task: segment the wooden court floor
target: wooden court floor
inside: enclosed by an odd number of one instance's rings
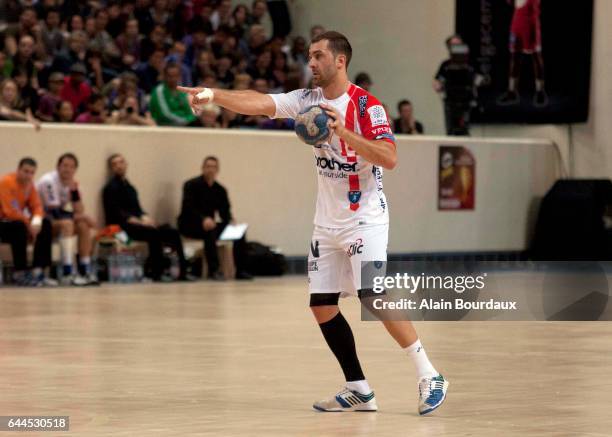
[[[70,415],[70,433],[0,433],[4,435],[137,436],[406,436],[612,436],[612,322],[419,322],[416,326],[434,364],[451,382],[447,402],[431,417],[417,416],[417,389],[412,364],[377,322],[360,322],[357,301],[343,301],[344,312],[353,327],[364,371],[377,395],[380,411],[376,413],[317,413],[310,408],[313,401],[334,394],[342,385],[341,371],[324,343],[308,309],[305,277],[287,277],[242,283],[232,282],[119,286],[84,289],[0,289],[0,415]]]

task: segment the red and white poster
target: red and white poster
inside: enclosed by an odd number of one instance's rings
[[[441,146],[439,148],[439,173],[438,210],[473,210],[475,207],[475,159],[471,152],[466,148],[462,146]]]

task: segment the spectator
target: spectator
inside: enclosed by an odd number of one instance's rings
[[[66,77],[62,88],[60,91],[61,98],[70,102],[73,108],[77,113],[82,111],[92,92],[90,86],[84,81],[87,73],[84,63],[75,63],[70,68],[70,76]]]
[[[141,57],[141,36],[139,35],[138,20],[134,19],[130,19],[126,22],[124,31],[116,39],[116,43],[120,53],[123,67],[129,69],[134,69],[136,68]]]
[[[25,7],[19,15],[19,22],[16,24],[9,25],[4,32],[4,46],[7,54],[12,57],[17,53],[18,47],[18,43],[22,37],[27,35],[34,39],[36,35],[40,32],[40,27],[37,21],[37,15],[35,9],[31,7]]]
[[[150,32],[146,38],[142,39],[141,44],[141,60],[144,61],[148,60],[151,54],[156,50],[160,50],[166,53],[169,47],[166,32],[164,27],[160,25],[155,25]]]
[[[224,54],[225,46],[227,39],[231,37],[231,28],[227,25],[222,25],[215,31],[212,37],[209,42],[209,46],[215,58],[218,58]]]
[[[60,91],[64,82],[64,75],[60,72],[54,72],[49,76],[48,85],[48,89],[40,99],[36,113],[36,116],[42,120],[48,122],[53,121],[54,112],[61,101]]]
[[[17,52],[12,61],[13,69],[20,69],[25,72],[28,82],[34,89],[38,89],[38,80],[37,76],[40,69],[42,69],[43,64],[35,61],[34,56],[35,42],[34,38],[28,35],[25,35],[20,38]]]
[[[358,86],[369,92],[370,91],[373,84],[372,80],[368,74],[364,72],[361,72],[356,75],[354,84]]]
[[[79,123],[102,124],[110,122],[107,117],[106,106],[106,99],[103,95],[96,93],[92,93],[89,98],[88,105],[88,111],[81,114],[76,118],[75,123]]]
[[[0,85],[0,120],[15,121],[28,121],[34,125],[35,129],[39,129],[40,125],[37,119],[33,117],[30,109],[20,110],[21,106],[19,100],[18,87],[14,80],[10,79],[5,79]]]
[[[60,28],[61,20],[60,11],[55,7],[45,10],[45,20],[42,26],[42,42],[43,44],[47,62],[51,62],[64,48],[64,35]]]
[[[469,127],[472,104],[475,103],[475,86],[477,79],[475,71],[468,63],[469,56],[468,49],[459,35],[453,35],[446,39],[446,46],[449,52],[449,59],[442,62],[433,81],[433,89],[442,96],[444,102],[445,118],[447,135],[469,135]]]
[[[186,52],[184,61],[189,67],[194,68],[194,63],[198,60],[201,53],[208,51],[208,45],[207,38],[208,34],[212,34],[212,29],[209,23],[204,22],[200,17],[196,17],[190,22],[189,26],[191,30],[190,34],[183,38],[183,42],[186,46]]]
[[[83,194],[75,177],[78,166],[78,159],[73,153],[65,153],[58,158],[56,170],[44,174],[38,181],[36,186],[42,202],[46,217],[51,223],[53,236],[58,238],[61,253],[62,267],[62,273],[61,284],[66,285],[97,285],[98,281],[91,268],[91,259],[93,248],[93,241],[91,232],[96,226],[95,221],[85,213],[82,198]],[[73,238],[75,234],[78,238],[78,271],[74,273],[74,255]]]
[[[399,116],[400,117],[394,120],[394,133],[399,134],[424,134],[424,129],[422,123],[418,121],[414,118],[413,107],[412,103],[408,100],[405,99],[400,101],[397,106]]]
[[[272,66],[272,82],[271,93],[282,93],[284,90],[284,85],[287,80],[289,71],[287,64],[287,55],[282,52],[273,55]]]
[[[95,26],[94,33],[90,37],[88,48],[101,54],[102,59],[105,64],[109,66],[117,66],[121,56],[120,52],[114,41],[113,37],[105,30],[109,20],[108,13],[105,9],[98,9],[94,15],[95,21]]]
[[[65,74],[69,74],[71,66],[80,63],[84,64],[87,53],[88,37],[85,31],[81,30],[74,30],[68,38],[68,51],[55,57],[50,68],[51,71],[60,71]]]
[[[153,90],[150,103],[151,112],[154,119],[158,125],[175,126],[185,126],[193,123],[196,119],[192,111],[186,94],[177,90],[180,78],[180,69],[177,64],[169,63],[164,70],[164,82],[159,85]]]
[[[147,63],[138,70],[138,77],[140,78],[139,82],[140,88],[148,94],[162,81],[165,64],[165,53],[162,49],[157,49],[151,53]]]
[[[57,285],[45,276],[45,271],[51,264],[51,244],[52,240],[51,223],[43,215],[43,210],[39,196],[33,182],[37,164],[32,158],[24,158],[19,161],[17,171],[6,175],[0,179],[0,238],[10,243],[12,251],[15,268],[13,279],[19,286],[30,286]],[[33,242],[34,246],[33,268],[32,272],[27,272],[27,261],[26,250],[28,241]]]
[[[155,126],[156,124],[148,111],[143,114],[145,115],[140,115],[140,111],[138,103],[138,100],[134,94],[127,96],[124,100],[122,106],[118,109],[112,112],[110,122],[114,124],[129,125],[138,125]]]
[[[273,34],[273,25],[270,17],[268,13],[268,8],[266,0],[254,0],[252,4],[250,19],[250,23],[252,26],[256,25],[260,25],[262,27],[264,38],[267,40],[271,38]]]
[[[187,181],[183,187],[183,195],[181,211],[178,221],[179,231],[184,235],[190,238],[203,240],[206,259],[208,266],[208,278],[216,280],[223,278],[219,270],[219,262],[217,253],[216,242],[227,225],[234,222],[231,212],[230,204],[226,189],[216,181],[219,170],[219,160],[213,156],[209,156],[204,159],[202,166],[202,174]],[[236,279],[252,279],[251,275],[246,271],[246,242],[244,236],[239,240],[234,241],[234,257],[236,268]]]
[[[227,55],[224,55],[218,59],[216,65],[216,78],[223,88],[230,88],[234,81],[235,77],[231,70],[232,62],[231,58]]]
[[[110,35],[115,40],[121,32],[123,32],[126,24],[127,18],[129,14],[124,16],[122,13],[121,7],[117,0],[113,0],[108,2],[107,6],[108,20],[106,30]]]
[[[217,121],[221,113],[221,109],[213,103],[208,103],[202,107],[199,117],[199,120],[202,127],[209,128],[220,128],[221,126],[219,122]]]
[[[214,68],[214,59],[211,52],[203,51],[199,53],[197,61],[192,75],[194,83],[198,84],[202,81],[205,76],[210,75],[215,75]]]
[[[164,245],[168,245],[176,251],[180,264],[180,279],[187,279],[186,268],[186,262],[184,257],[182,243],[179,233],[174,229],[167,225],[158,226],[151,217],[147,215],[140,205],[137,191],[126,178],[127,162],[121,154],[113,154],[108,158],[108,163],[112,176],[103,189],[103,202],[105,213],[106,225],[119,225],[129,236],[132,240],[147,241],[149,249],[149,259],[150,271],[146,273],[155,281],[159,281],[168,279],[164,274],[165,266],[163,252]]]
[[[210,20],[213,30],[218,30],[222,26],[229,26],[231,23],[233,17],[232,12],[232,0],[221,0],[215,10],[211,15]]]
[[[317,24],[315,25],[313,25],[310,30],[310,39],[313,40],[313,39],[326,31],[324,27],[324,26]]]
[[[242,115],[230,110],[226,108],[221,108],[221,115],[220,128],[240,128],[242,119]]]
[[[233,33],[237,38],[242,39],[246,33],[248,25],[247,21],[248,19],[248,8],[243,4],[237,4],[232,13],[232,19],[230,23],[231,28]]]
[[[271,52],[267,50],[261,53],[257,56],[256,61],[253,67],[247,69],[247,73],[254,79],[262,78],[268,81],[273,79],[271,69],[272,63],[271,65],[272,59]]]
[[[74,120],[74,110],[72,104],[68,101],[61,100],[58,104],[55,110],[53,121],[63,123],[72,123]]]
[[[19,105],[18,109],[22,111],[31,110],[29,111],[35,112],[38,106],[39,99],[39,95],[36,89],[33,88],[28,78],[27,72],[22,67],[18,67],[13,70],[12,75],[11,75],[18,87],[19,99]]]
[[[191,71],[188,66],[183,63],[185,53],[186,49],[185,45],[179,41],[174,42],[167,58],[166,57],[166,62],[171,62],[176,64],[180,69],[181,73],[180,84],[190,84],[185,86],[192,86],[192,76]]]

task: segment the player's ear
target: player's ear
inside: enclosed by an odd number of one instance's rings
[[[341,68],[344,66],[346,66],[346,55],[340,54],[337,56],[336,57],[336,66],[337,68]]]

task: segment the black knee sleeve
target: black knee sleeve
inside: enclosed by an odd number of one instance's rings
[[[319,306],[338,305],[340,293],[311,293],[310,296],[310,307]]]

